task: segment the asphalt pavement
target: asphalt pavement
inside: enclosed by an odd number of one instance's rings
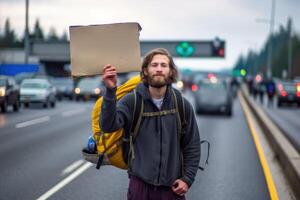
[[[126,171],[106,166],[98,170],[82,161],[81,150],[86,143],[88,137],[91,133],[91,112],[94,102],[74,102],[64,101],[58,103],[56,108],[45,109],[40,106],[36,106],[25,109],[21,109],[19,113],[9,112],[5,114],[0,113],[0,196],[0,200],[20,199],[24,200],[35,199],[60,199],[97,200],[101,199],[106,200],[126,199],[128,180]],[[202,199],[209,200],[236,200],[270,199],[268,190],[258,155],[240,104],[236,99],[234,106],[233,117],[218,115],[202,115],[197,117],[201,138],[209,140],[211,144],[209,164],[205,166],[205,171],[199,171],[193,185],[187,195],[187,199],[194,200]],[[201,166],[203,166],[206,156],[206,149],[203,145]],[[187,99],[192,99],[189,93]]]

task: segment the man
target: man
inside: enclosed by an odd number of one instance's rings
[[[182,138],[178,137],[177,114],[172,114],[159,116],[145,117],[142,121],[134,145],[134,159],[130,160],[128,172],[130,179],[128,192],[127,196],[129,200],[160,200],[185,199],[185,194],[192,184],[196,175],[200,159],[200,141],[197,123],[191,104],[184,98],[185,111],[185,115],[187,123],[185,133]],[[172,94],[171,83],[175,82],[178,74],[176,67],[172,58],[166,49],[155,49],[146,55],[142,63],[141,76],[143,82],[136,87],[137,96],[144,101],[144,112],[158,112],[161,110],[167,110],[174,109],[175,103]],[[101,128],[105,132],[112,132],[122,127],[128,131],[130,128],[133,117],[134,103],[133,93],[130,93],[125,96],[117,103],[115,94],[117,81],[117,72],[115,67],[111,65],[106,65],[103,69],[103,78],[106,88],[100,119]]]

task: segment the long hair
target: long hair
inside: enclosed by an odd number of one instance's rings
[[[171,71],[171,75],[169,78],[171,83],[173,83],[177,81],[178,73],[177,67],[176,66],[171,55],[170,54],[166,49],[160,48],[156,48],[158,49],[153,49],[153,50],[147,53],[143,60],[143,61],[140,74],[141,76],[141,78],[144,83],[148,83],[147,76],[145,73],[145,71],[155,55],[164,55],[168,57],[169,61],[169,66]]]

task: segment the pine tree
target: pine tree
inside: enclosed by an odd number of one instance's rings
[[[48,37],[48,41],[58,41],[58,37],[56,31],[54,27],[51,27],[49,31]]]
[[[34,28],[33,36],[34,40],[44,40],[44,34],[42,28],[40,26],[39,19],[37,19],[35,23]]]

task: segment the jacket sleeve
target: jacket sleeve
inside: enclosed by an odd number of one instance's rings
[[[200,160],[201,151],[200,144],[200,136],[195,116],[194,111],[190,103],[185,99],[184,100],[185,106],[185,110],[187,125],[185,130],[185,134],[181,142],[182,147],[183,163],[184,172],[183,177],[181,177],[182,180],[186,182],[189,186],[190,187],[194,181],[198,168]]]
[[[131,114],[130,110],[132,110],[129,103],[130,99],[130,95],[129,94],[125,95],[122,99],[117,102],[116,97],[116,88],[114,89],[110,89],[106,88],[104,93],[100,117],[100,126],[103,131],[107,133],[113,132],[121,128],[128,128],[129,124],[128,122],[131,121]]]

